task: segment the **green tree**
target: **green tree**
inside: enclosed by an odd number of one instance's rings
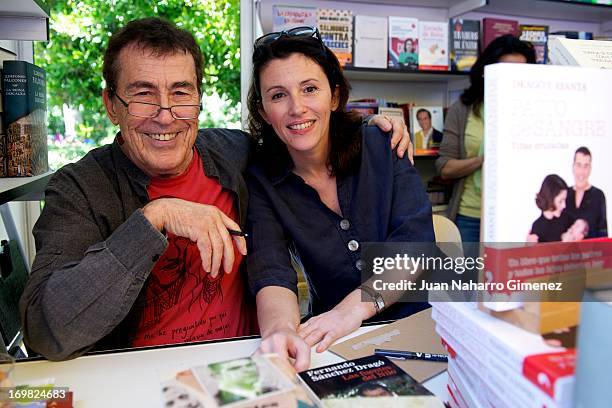
[[[203,52],[205,64],[204,77],[204,111],[201,126],[231,126],[239,121],[240,80],[239,17],[239,0],[216,1],[206,0],[47,0],[51,10],[50,27],[50,40],[46,43],[37,43],[35,51],[36,63],[45,69],[47,73],[50,133],[63,132],[62,107],[64,103],[80,113],[82,121],[76,132],[81,139],[92,139],[97,145],[104,138],[112,135],[116,131],[106,117],[102,103],[101,92],[105,85],[102,76],[103,52],[112,33],[132,19],[155,16],[166,18],[194,34]],[[208,100],[213,102],[214,107],[206,106]]]

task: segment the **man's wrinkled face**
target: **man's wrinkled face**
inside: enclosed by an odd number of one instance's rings
[[[175,119],[169,110],[162,109],[154,118],[144,118],[130,115],[127,108],[115,97],[104,91],[104,101],[108,115],[112,122],[120,127],[123,142],[121,147],[124,152],[139,168],[152,177],[171,177],[183,173],[188,167],[193,155],[193,149],[198,129],[198,119]],[[168,107],[175,105],[198,105],[200,101],[194,60],[190,54],[181,51],[167,55],[156,55],[149,50],[133,44],[125,47],[119,54],[117,84],[116,94],[126,102],[146,102]]]

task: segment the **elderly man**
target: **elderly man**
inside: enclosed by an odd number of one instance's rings
[[[200,50],[191,34],[159,19],[151,18],[131,22],[111,37],[104,59],[104,76],[106,83],[103,98],[108,117],[120,130],[112,144],[95,149],[78,162],[64,167],[55,174],[47,187],[45,208],[34,229],[37,251],[31,275],[20,304],[25,341],[33,350],[50,359],[59,360],[76,357],[89,350],[177,343],[249,335],[257,332],[253,303],[247,292],[241,264],[247,248],[239,227],[244,223],[247,193],[242,174],[246,166],[249,150],[248,134],[237,130],[217,129],[198,130],[203,62]],[[405,127],[395,121],[396,132],[407,145]],[[390,128],[390,123],[377,117],[378,126]]]

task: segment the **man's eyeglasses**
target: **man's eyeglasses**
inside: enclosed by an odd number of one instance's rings
[[[263,45],[269,44],[283,37],[306,37],[304,38],[314,37],[322,43],[320,33],[316,27],[303,26],[297,27],[284,31],[276,32],[272,32],[264,35],[255,40],[254,47],[255,49]]]
[[[195,105],[175,105],[168,107],[162,107],[161,105],[152,103],[134,101],[128,102],[124,101],[115,91],[114,94],[121,103],[127,108],[128,114],[136,117],[145,118],[153,118],[157,116],[161,110],[169,110],[173,118],[180,120],[194,119],[198,117],[201,109],[201,104]]]

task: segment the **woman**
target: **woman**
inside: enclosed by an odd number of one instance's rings
[[[436,163],[437,172],[444,179],[456,179],[447,216],[457,224],[463,242],[471,243],[480,242],[481,191],[481,167],[483,162],[482,143],[484,131],[483,111],[484,91],[484,69],[486,65],[501,62],[524,63],[535,63],[535,52],[531,46],[511,35],[505,35],[494,40],[485,49],[472,67],[470,73],[470,87],[464,91],[459,100],[450,107],[446,116],[444,134]]]
[[[541,216],[533,223],[528,237],[528,241],[533,242],[554,242],[562,240],[562,235],[570,229],[575,220],[565,212],[568,187],[564,180],[556,174],[546,176],[539,191],[536,196],[536,204],[542,212]]]
[[[398,159],[389,147],[389,139],[376,128],[363,126],[360,118],[344,110],[349,94],[349,86],[333,53],[322,44],[317,29],[305,29],[301,32],[273,33],[256,40],[253,58],[253,79],[248,98],[250,131],[261,145],[249,174],[250,203],[248,217],[249,248],[248,269],[250,286],[256,296],[262,340],[261,350],[295,357],[297,370],[308,368],[310,346],[319,343],[317,351],[322,352],[336,339],[357,329],[363,321],[373,317],[381,306],[388,307],[391,299],[381,299],[372,289],[360,287],[363,264],[360,258],[360,243],[365,242],[434,242],[430,204],[418,174],[407,159]],[[301,261],[309,283],[313,318],[301,325],[296,292],[297,280],[288,248],[296,260]],[[415,311],[414,304],[397,303],[378,317],[397,318]]]

